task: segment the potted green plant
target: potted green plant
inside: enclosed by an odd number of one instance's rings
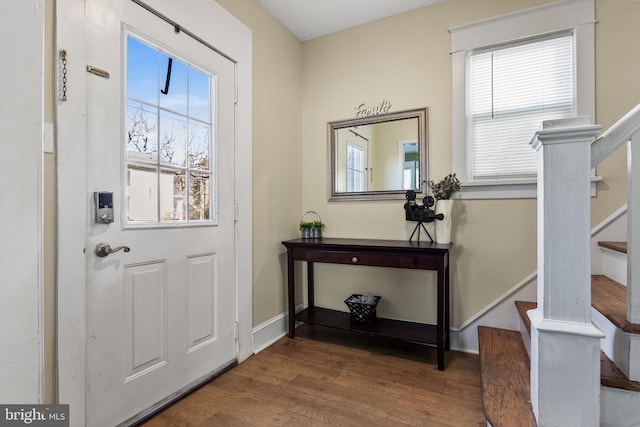
[[[312,222],[311,235],[314,238],[320,238],[322,230],[324,230],[325,226],[325,224],[320,220],[316,220]]]
[[[300,221],[299,225],[299,229],[301,233],[301,238],[305,239],[306,238],[310,238],[311,236],[312,231],[314,222],[312,220],[311,222],[307,221]]]
[[[428,184],[436,201],[435,211],[437,215],[442,214],[444,219],[435,221],[435,227],[436,243],[449,244],[451,240],[451,217],[453,205],[452,195],[460,190],[461,184],[455,173],[446,176],[442,179],[438,181],[429,180]]]
[[[308,238],[321,238],[321,231],[325,228],[325,224],[322,221],[318,213],[314,211],[307,211],[303,215],[299,224],[299,229],[301,233],[301,238],[305,239]],[[315,216],[315,218],[309,218],[310,220],[304,219],[309,215]]]

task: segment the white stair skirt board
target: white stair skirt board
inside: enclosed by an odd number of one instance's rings
[[[627,286],[627,254],[606,248],[600,247],[602,254],[602,274],[616,281],[625,286]]]
[[[640,421],[640,393],[636,392],[618,389],[602,386],[600,400],[600,413],[601,427],[630,427],[637,426]]]
[[[621,331],[599,312],[592,308],[592,322],[601,330],[605,333],[605,337],[601,341],[601,349],[630,380],[635,381],[640,381],[640,367],[638,363],[630,363],[631,361],[640,360],[640,335],[632,334]]]
[[[457,327],[451,328],[451,348],[457,350],[472,353],[478,353],[478,341],[477,326],[486,326],[512,330],[519,330],[521,321],[514,304],[517,300],[532,301],[536,301],[536,272],[529,275],[504,294],[499,297],[475,315]]]

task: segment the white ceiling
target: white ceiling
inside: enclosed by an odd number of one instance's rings
[[[299,39],[304,41],[376,20],[440,2],[445,0],[257,0],[261,4]]]

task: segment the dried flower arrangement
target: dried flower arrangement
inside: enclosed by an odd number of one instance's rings
[[[446,200],[450,199],[452,195],[460,190],[461,184],[455,173],[446,176],[438,182],[434,182],[433,180],[429,180],[428,184],[432,192],[435,199],[440,200]]]

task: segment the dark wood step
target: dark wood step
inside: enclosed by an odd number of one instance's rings
[[[531,324],[530,319],[527,314],[527,311],[537,308],[537,304],[535,302],[521,301],[516,301],[515,303],[516,307],[530,337],[531,335]]]
[[[478,331],[483,408],[488,422],[494,427],[537,426],[530,402],[530,361],[521,339],[519,332],[515,331],[479,326]]]
[[[602,242],[598,242],[598,246],[605,248],[622,253],[627,254],[627,242],[618,242],[608,241],[604,241]]]
[[[600,360],[601,368],[601,385],[613,388],[637,392],[640,392],[640,382],[633,381],[629,380],[619,368],[609,358],[604,352],[601,352]],[[516,301],[515,303],[519,314],[527,329],[530,337],[531,334],[530,320],[526,312],[537,307],[536,302]]]
[[[640,392],[640,382],[633,381],[629,380],[621,370],[608,357],[604,352],[601,352],[601,385],[613,388],[637,392]]]
[[[628,333],[640,334],[640,324],[634,324],[629,322],[626,317],[627,288],[623,285],[603,275],[592,275],[592,306],[597,310],[619,329]]]

